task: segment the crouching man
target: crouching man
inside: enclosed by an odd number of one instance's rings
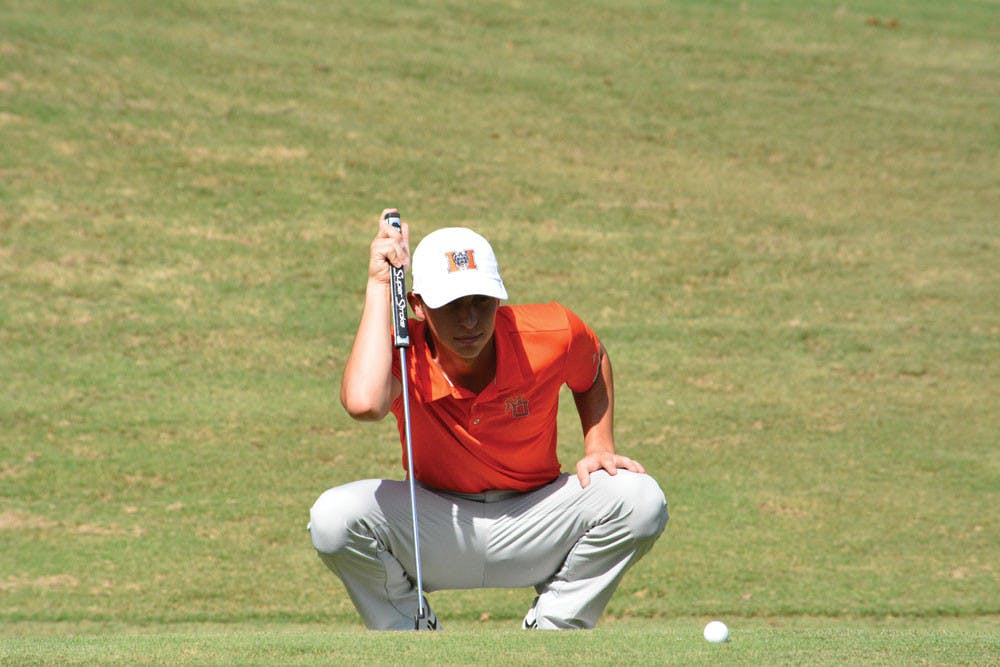
[[[596,335],[574,313],[559,304],[501,305],[507,294],[493,250],[485,238],[466,228],[444,228],[427,235],[413,252],[409,359],[408,372],[413,459],[402,463],[416,483],[424,590],[533,586],[538,594],[523,621],[523,628],[558,629],[593,628],[626,571],[649,550],[669,520],[664,494],[640,463],[616,452],[613,434],[614,397],[611,361]],[[346,484],[324,492],[311,509],[311,541],[323,562],[341,579],[367,627],[374,629],[413,629],[418,606],[408,481],[369,479]],[[408,226],[396,230],[386,222],[384,210],[370,253],[366,296],[357,335],[345,367],[340,398],[349,415],[360,421],[377,421],[392,412],[404,437],[401,367],[391,337],[389,268],[410,265]],[[583,454],[572,475],[562,473],[555,449],[559,392],[564,383],[572,391],[583,432]],[[436,616],[428,611],[430,625],[436,627]]]

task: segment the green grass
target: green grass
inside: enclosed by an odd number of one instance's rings
[[[591,633],[530,633],[489,623],[465,622],[440,633],[360,633],[354,630],[295,625],[270,625],[267,629],[211,625],[155,627],[76,627],[54,635],[50,627],[0,646],[0,664],[144,665],[149,664],[194,665],[303,665],[332,664],[503,665],[520,666],[581,664],[604,665],[722,665],[862,664],[871,665],[921,664],[962,665],[990,663],[999,647],[997,619],[941,620],[887,619],[875,622],[850,619],[795,618],[740,620],[726,644],[710,645],[701,638],[701,621],[690,618],[674,618],[666,621],[632,620],[599,628]]]
[[[735,662],[833,664],[868,661],[989,663],[996,652],[1000,555],[1000,290],[998,253],[1000,73],[996,2],[510,2],[44,2],[0,0],[0,631],[0,656],[12,662],[131,662],[163,652],[171,663],[308,662],[342,644],[351,652],[403,650],[404,640],[361,633],[343,589],[315,558],[304,529],[309,505],[324,488],[361,477],[401,475],[393,426],[353,424],[336,404],[335,391],[360,310],[367,249],[379,209],[397,204],[418,236],[445,224],[473,225],[494,241],[513,302],[561,300],[601,335],[616,366],[618,448],[643,462],[665,487],[673,517],[663,540],[626,578],[600,630],[589,637],[525,639],[512,631],[532,599],[531,590],[435,593],[434,608],[453,633],[417,641],[441,661],[476,663],[493,654],[520,665],[540,653],[609,646],[630,656],[667,654],[688,665],[728,656]],[[581,449],[570,400],[561,414],[561,457],[568,470]],[[711,616],[731,623],[735,641],[721,648],[695,641]]]

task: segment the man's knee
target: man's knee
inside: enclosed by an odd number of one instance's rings
[[[639,540],[655,540],[663,531],[669,518],[665,496],[656,481],[650,475],[620,470],[617,475],[607,477],[619,498],[625,520],[633,537]]]
[[[337,553],[346,547],[356,534],[359,526],[364,520],[371,507],[370,491],[366,480],[329,489],[320,496],[311,508],[309,528],[313,544],[318,552],[330,554]]]

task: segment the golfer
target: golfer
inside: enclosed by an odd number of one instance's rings
[[[640,463],[616,452],[613,430],[613,386],[611,361],[597,337],[574,313],[559,304],[501,305],[508,297],[493,250],[485,238],[465,228],[443,228],[426,235],[413,253],[410,334],[408,370],[413,461],[401,461],[416,483],[424,590],[533,586],[538,594],[522,623],[523,628],[562,629],[593,628],[625,572],[649,550],[668,522],[665,496]],[[311,538],[320,558],[342,581],[366,626],[373,629],[413,629],[417,597],[408,481],[368,479],[333,488],[322,494],[311,509]],[[347,412],[358,421],[378,421],[392,412],[404,437],[400,361],[393,351],[390,316],[390,266],[410,265],[408,225],[396,230],[384,220],[389,208],[379,218],[379,231],[371,244],[365,300],[358,331],[344,371],[340,399]],[[556,453],[559,392],[564,383],[572,391],[583,432],[583,454],[572,475],[563,473]],[[430,627],[437,627],[437,618],[425,601]]]

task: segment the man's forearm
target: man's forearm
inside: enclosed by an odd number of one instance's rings
[[[591,388],[584,392],[574,393],[574,397],[584,431],[585,455],[576,465],[577,475],[583,488],[590,486],[591,473],[603,469],[610,475],[616,475],[619,469],[625,469],[637,473],[645,473],[645,468],[636,461],[616,453],[613,432],[614,387],[611,363],[602,345],[602,360],[598,376]]]
[[[589,389],[583,392],[574,392],[574,398],[583,429],[585,450],[587,455],[603,452],[614,452],[613,420],[614,404],[614,387],[612,367],[609,356],[602,345],[602,358],[599,371],[594,383]]]
[[[369,280],[362,316],[351,352],[346,363],[341,387],[340,400],[349,414],[357,420],[379,420],[388,413],[393,399],[392,354],[389,313],[389,293],[387,285]]]

